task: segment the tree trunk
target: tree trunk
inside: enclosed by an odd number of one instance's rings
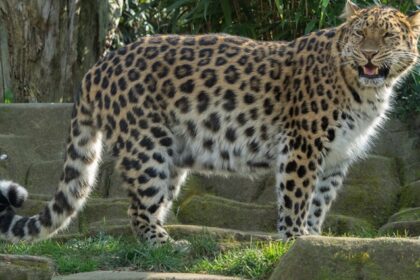
[[[99,0],[0,0],[0,102],[59,102],[72,101],[73,95],[79,86],[80,80],[85,72],[103,53],[121,15],[123,0],[111,0],[107,1]]]

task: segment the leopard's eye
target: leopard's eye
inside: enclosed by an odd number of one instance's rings
[[[361,30],[356,30],[355,33],[358,37],[364,37],[364,32]]]
[[[396,34],[395,33],[387,32],[383,35],[383,38],[391,38],[396,36]]]

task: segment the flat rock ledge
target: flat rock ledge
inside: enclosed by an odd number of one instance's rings
[[[173,224],[175,225],[165,225],[165,228],[172,237],[177,240],[192,236],[196,236],[202,234],[211,236],[218,240],[232,240],[240,242],[257,241],[271,241],[279,239],[277,233],[271,233],[256,231],[244,231],[232,229],[191,225]],[[76,238],[80,238],[97,235],[101,233],[105,233],[116,237],[123,236],[128,236],[132,235],[132,230],[128,224],[129,222],[127,218],[126,220],[113,221],[117,223],[104,226],[100,226],[95,224],[92,225],[86,234],[63,234],[53,237],[54,240],[63,241]]]
[[[238,280],[241,278],[233,277],[229,277],[214,275],[195,274],[183,273],[165,273],[143,272],[114,271],[96,271],[94,272],[81,273],[63,276],[57,276],[52,278],[52,280],[98,280],[96,279],[105,280]]]
[[[282,257],[278,265],[271,275],[270,280],[283,280],[281,279],[305,280],[309,279],[316,280],[326,279],[333,280],[352,280],[356,279],[407,280],[420,279],[420,239],[390,238],[367,239],[355,238],[344,238],[316,237],[310,236],[297,239],[295,243],[286,255]]]
[[[0,254],[0,279],[21,280],[50,280],[55,272],[55,266],[53,261],[47,258],[34,256],[14,255],[10,255]]]

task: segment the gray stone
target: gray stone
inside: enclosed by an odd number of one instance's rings
[[[393,215],[389,218],[389,222],[404,221],[414,221],[419,220],[420,222],[420,207],[415,207],[417,208],[410,208],[404,209]]]
[[[12,105],[0,105],[0,150],[8,155],[8,159],[0,162],[0,170],[2,178],[11,179],[24,185],[28,188],[29,192],[40,193],[48,193],[56,188],[60,174],[61,168],[64,156],[66,138],[67,138],[72,104],[14,104]],[[59,165],[50,163],[56,161],[60,161]]]
[[[88,229],[91,224],[96,222],[97,225],[107,225],[110,221],[111,225],[113,220],[128,219],[127,211],[129,204],[127,199],[90,199],[87,203],[82,212],[78,215],[80,223],[80,227],[81,233]]]
[[[385,223],[389,217],[394,213],[397,207],[398,192],[399,191],[388,185],[379,183],[374,184],[372,183],[368,185],[363,184],[347,185],[346,190],[339,194],[336,201],[333,204],[331,214],[338,214],[366,220],[375,227],[377,227]]]
[[[63,164],[63,160],[54,160],[35,162],[29,166],[26,175],[26,182],[23,184],[30,194],[34,193],[48,195],[52,197],[56,190],[58,185],[60,176],[62,172]]]
[[[122,180],[117,172],[114,167],[115,163],[113,159],[109,154],[105,154],[102,161],[100,171],[98,177],[98,181],[94,191],[93,196],[104,198],[127,198],[127,193],[124,188]]]
[[[367,159],[356,164],[350,171],[349,177],[346,181],[345,186],[338,196],[338,202],[334,203],[332,209],[333,213],[348,216],[356,214],[355,218],[366,219],[366,216],[371,216],[366,220],[377,227],[386,222],[388,218],[395,210],[400,188],[400,184],[395,160],[385,157],[372,155]],[[274,184],[275,185],[274,177],[270,175],[265,176],[253,181],[248,179],[233,177],[227,178],[216,176],[207,177],[194,175],[189,179],[179,203],[182,205],[184,201],[188,202],[191,197],[195,195],[210,194],[238,201],[264,205],[275,205],[277,201]]]
[[[52,260],[42,257],[31,256],[17,255],[6,255],[0,254],[0,279],[21,280],[50,280],[53,275],[55,271],[55,266]]]
[[[379,234],[383,236],[385,235],[388,236],[411,236],[416,237],[420,236],[420,220],[416,220],[418,221],[405,221],[391,222],[386,224],[379,229]]]
[[[409,120],[402,122],[397,119],[391,119],[385,122],[384,128],[380,130],[380,131],[374,142],[372,153],[389,157],[398,158],[405,158],[410,155],[410,151],[412,151],[420,137],[420,115],[416,115],[418,116],[414,116]]]
[[[183,188],[183,195],[188,197],[190,193],[194,194],[201,193],[206,193],[241,202],[254,202],[262,191],[260,187],[263,183],[265,179],[265,175],[255,179],[251,179],[247,177],[235,176],[220,176],[218,175],[206,176],[198,174],[194,174],[189,176]]]
[[[80,223],[79,227],[81,232],[107,232],[110,228],[114,228],[115,226],[130,225],[130,221],[127,212],[129,205],[128,199],[120,198],[107,199],[90,199],[87,203],[82,212],[78,215]],[[177,219],[172,211],[169,211],[168,215],[166,218],[166,224],[170,224],[177,223]]]
[[[280,280],[284,279],[303,280],[324,280],[322,279],[335,280],[373,279],[388,280],[408,280],[419,279],[420,271],[419,263],[420,257],[420,240],[383,238],[374,239],[346,238],[312,237],[304,237],[298,239],[286,254],[281,259],[271,276],[269,280]]]
[[[230,277],[215,275],[196,274],[182,273],[166,273],[144,272],[118,271],[96,271],[94,272],[80,273],[71,275],[61,276],[56,276],[51,280],[95,280],[99,279],[104,280],[238,280],[242,278]]]
[[[343,215],[330,214],[326,218],[325,222],[322,229],[323,233],[331,233],[335,235],[342,235],[347,234],[345,235],[364,236],[371,236],[375,230],[373,226],[366,221],[362,219],[352,217]]]
[[[404,122],[397,120],[391,120],[386,123],[385,127],[379,135],[373,150],[378,154],[399,159],[400,167],[400,175],[403,182],[407,184],[420,179],[420,115],[417,115]]]
[[[181,223],[190,224],[245,230],[275,231],[277,220],[277,207],[274,205],[260,205],[235,201],[210,195],[204,195],[202,196],[194,195],[180,205],[177,218]]]
[[[244,231],[222,228],[202,226],[177,224],[172,224],[168,225],[165,225],[165,228],[171,236],[176,240],[178,240],[201,235],[209,235],[220,241],[225,241],[225,240],[241,242],[246,241],[270,241],[279,239],[277,233],[271,233],[256,231]],[[87,236],[96,235],[99,233],[105,233],[117,237],[124,236],[128,236],[132,234],[132,231],[127,220],[114,220],[106,225],[102,225],[100,222],[91,224],[87,233],[78,235],[62,235],[55,238],[57,240],[67,240],[77,238],[82,238]]]
[[[197,236],[201,234],[207,234],[213,237],[218,240],[232,240],[240,242],[247,241],[270,241],[278,239],[278,235],[275,233],[271,233],[255,231],[244,231],[213,227],[190,225],[166,225],[165,228],[175,240],[183,239],[190,236],[192,237]]]
[[[347,177],[345,180],[345,184],[349,185],[361,183],[365,184],[376,183],[380,183],[389,185],[393,187],[399,187],[400,183],[397,165],[395,159],[387,157],[375,155],[370,155],[370,156],[353,164],[350,169]]]
[[[344,215],[366,220],[375,227],[378,227],[386,222],[389,216],[393,214],[397,208],[399,194],[401,189],[395,160],[380,156],[370,156],[369,158],[354,165],[349,172],[349,178],[346,180],[343,188],[338,195],[337,200],[333,203],[331,213]]]
[[[412,183],[407,185],[408,186],[403,187],[401,194],[400,199],[399,207],[402,208],[416,207],[420,207],[420,180],[417,181]]]

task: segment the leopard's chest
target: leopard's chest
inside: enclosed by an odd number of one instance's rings
[[[350,162],[360,157],[364,156],[369,147],[372,142],[372,140],[380,127],[386,119],[386,113],[389,108],[389,102],[385,99],[383,102],[372,105],[373,104],[367,104],[351,111],[347,113],[345,119],[342,118],[339,122],[336,128],[336,138],[328,145],[328,151],[325,157],[325,168],[336,166],[346,162]]]

